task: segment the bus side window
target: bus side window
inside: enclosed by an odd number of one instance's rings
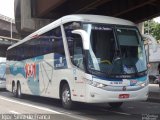
[[[74,65],[80,68],[80,69],[84,69],[83,58],[83,52],[82,39],[80,35],[74,34],[70,31],[77,29],[81,29],[80,23],[76,22],[70,22],[72,23],[68,23],[64,25],[65,32],[67,40],[68,45],[68,49],[70,54],[71,61],[73,64]]]
[[[72,33],[73,45],[73,50],[72,54],[73,52],[72,59],[73,64],[82,69],[84,69],[84,65],[83,62],[84,64],[83,55],[83,48],[82,39],[80,35],[74,35],[76,34],[73,35]]]
[[[53,36],[53,40],[52,38],[53,46],[54,60],[54,65],[55,69],[66,69],[67,67],[67,63],[65,53],[63,41],[62,36],[61,29],[62,28],[58,27],[54,29],[53,30],[53,34],[52,32]]]

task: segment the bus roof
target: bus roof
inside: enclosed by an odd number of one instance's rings
[[[68,15],[61,18],[53,22],[38,30],[26,37],[24,39],[9,47],[8,49],[10,49],[23,43],[29,40],[34,37],[38,36],[48,31],[61,25],[62,24],[63,24],[74,21],[79,21],[91,23],[98,23],[113,24],[122,25],[135,26],[135,24],[133,22],[126,20],[118,18],[106,16],[98,15],[77,14],[78,15]]]

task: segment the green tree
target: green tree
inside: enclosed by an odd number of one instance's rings
[[[144,24],[144,32],[145,34],[149,33],[150,34],[154,37],[157,39],[155,40],[160,40],[160,24],[152,20],[148,20],[150,21],[145,21]]]

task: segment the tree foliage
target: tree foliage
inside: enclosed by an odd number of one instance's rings
[[[155,40],[160,40],[160,24],[152,20],[151,20],[144,22],[144,32],[145,34],[149,33],[150,34],[154,37],[157,39]]]

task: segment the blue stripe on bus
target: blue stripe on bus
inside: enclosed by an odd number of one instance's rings
[[[134,78],[137,79],[139,81],[143,81],[147,80],[147,76],[142,76],[144,77]]]
[[[99,79],[107,81],[122,81],[124,79],[113,78],[101,77],[97,76],[93,76],[93,78]]]
[[[98,79],[104,80],[107,81],[123,81],[123,79],[119,78],[109,78],[105,77],[93,76],[93,78]],[[143,81],[147,80],[147,76],[142,76],[144,77],[140,77],[128,79],[126,80],[134,80],[132,79],[139,81]]]

